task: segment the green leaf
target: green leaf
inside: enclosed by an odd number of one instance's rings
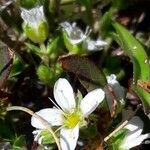
[[[30,51],[31,49],[31,53],[32,52],[35,54],[39,55],[40,57],[41,53],[41,49],[33,44],[29,43],[25,43],[25,44]]]
[[[105,86],[107,82],[105,77],[102,71],[92,62],[86,58],[85,57],[81,57],[76,55],[66,55],[59,58],[59,59],[61,63],[63,69],[69,72],[71,72],[78,76],[81,80],[87,83],[88,82],[90,87],[90,83],[95,85],[99,87],[103,87]],[[85,85],[82,81],[81,84]]]
[[[14,150],[18,150],[22,149],[23,145],[24,147],[26,143],[25,138],[25,137],[26,136],[22,135],[18,137],[17,137],[14,142],[13,144],[13,148]]]
[[[109,34],[112,29],[112,11],[111,10],[107,12],[102,16],[102,17],[100,21],[100,26],[101,36],[105,37],[106,36]]]
[[[7,79],[7,78],[9,74],[12,61],[12,52],[6,47],[0,47],[0,88],[2,88],[2,87]]]
[[[17,76],[24,70],[26,66],[23,64],[17,56],[15,56],[13,60],[12,68],[9,76],[9,79]]]
[[[133,36],[128,30],[121,25],[117,23],[113,23],[113,27],[115,28],[117,34],[111,34],[116,36],[115,37],[115,38],[118,43],[122,48],[128,55],[131,59],[133,64],[133,88],[138,95],[141,99],[144,106],[145,112],[150,112],[150,94],[146,91],[140,87],[138,86],[137,82],[140,80],[145,81],[149,81],[150,79],[150,64],[145,61],[149,59],[148,58],[147,54],[142,46]]]
[[[62,35],[57,35],[57,36],[53,38],[49,41],[47,45],[47,49],[48,55],[51,55],[52,53],[56,55],[57,55],[58,52],[62,51],[63,48],[61,47],[65,46],[63,44],[63,40],[61,36]]]

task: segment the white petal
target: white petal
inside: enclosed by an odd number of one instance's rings
[[[87,27],[85,33],[78,27],[77,27],[75,22],[71,24],[67,22],[64,22],[59,25],[64,28],[62,29],[66,32],[67,36],[67,37],[72,45],[75,45],[80,43],[85,40],[90,33],[91,31],[89,27]]]
[[[59,80],[58,78],[58,82],[57,80],[54,86],[54,96],[57,103],[64,111],[70,111],[76,107],[74,95],[73,90],[70,84],[66,79],[62,78],[60,78]]]
[[[21,16],[25,23],[29,24],[31,26],[35,27],[42,21],[46,21],[43,9],[43,6],[38,7],[40,6],[33,8],[29,10],[27,9],[21,8]]]
[[[80,39],[69,39],[71,44],[74,45],[81,43],[86,37],[87,36],[84,36]]]
[[[76,127],[72,129],[62,128],[60,132],[60,143],[62,150],[74,150],[77,144],[77,142],[79,135],[79,125],[76,125]]]
[[[70,39],[71,44],[74,44],[72,45],[77,44],[81,42],[82,42],[83,38],[85,38],[84,34],[83,34],[82,30],[79,30],[81,29],[77,27],[75,21],[73,24],[72,22],[72,26],[69,22],[64,22],[59,25],[62,27],[63,27],[63,29],[67,34],[69,41]]]
[[[63,29],[66,33],[67,31],[67,35],[70,35],[73,29],[72,28],[71,24],[68,22],[64,22],[60,23],[60,25]]]
[[[112,85],[115,85],[113,84],[118,83],[117,78],[115,74],[110,74],[112,75],[105,77],[107,78],[107,82]]]
[[[108,44],[106,42],[99,39],[97,40],[92,40],[89,38],[87,39],[86,40],[83,44],[84,44],[84,48],[88,50],[89,51],[96,51],[100,50],[105,46]]]
[[[150,134],[143,134],[145,135],[141,135],[133,139],[127,141],[125,140],[121,146],[121,148],[128,150],[129,149],[139,145],[146,139],[150,138]]]
[[[46,108],[48,109],[43,109],[35,113],[40,116],[47,121],[53,126],[58,126],[62,125],[62,110],[57,109],[53,108]],[[42,129],[45,128],[39,120],[34,117],[32,117],[31,120],[31,125],[36,128]]]
[[[103,100],[105,96],[105,94],[103,90],[101,89],[96,89],[90,92],[85,96],[81,102],[81,103],[80,107],[82,112],[84,116],[85,117],[86,117],[94,111],[97,107]]]
[[[135,116],[130,120],[129,121],[125,127],[123,127],[129,130],[134,132],[135,131],[136,132],[138,130],[143,130],[143,125],[144,127],[143,122],[140,118],[141,117]],[[142,131],[141,132],[142,134]]]
[[[98,39],[95,44],[97,47],[102,47],[107,45],[107,42],[106,42],[102,40]]]
[[[38,141],[39,138],[42,131],[43,130],[35,130],[31,133],[34,135],[34,141]]]

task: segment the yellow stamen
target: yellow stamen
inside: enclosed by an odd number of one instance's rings
[[[69,128],[73,128],[79,123],[80,119],[80,114],[76,112],[75,112],[71,114],[66,114],[63,116],[64,122],[65,127]]]

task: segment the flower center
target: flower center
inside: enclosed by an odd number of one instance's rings
[[[69,128],[73,128],[79,123],[80,119],[80,114],[76,112],[75,112],[71,114],[65,114],[63,117],[65,127]]]

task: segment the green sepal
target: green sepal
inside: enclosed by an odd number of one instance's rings
[[[43,130],[40,134],[40,136],[43,136],[42,143],[44,145],[51,144],[55,143],[55,141],[53,137],[48,130]]]
[[[40,80],[44,82],[46,85],[51,86],[53,85],[55,80],[54,79],[54,74],[52,70],[48,67],[42,64],[42,65],[39,66],[37,70],[37,74]]]
[[[42,22],[36,27],[32,27],[26,24],[23,24],[23,29],[26,35],[29,39],[35,43],[39,43],[38,44],[42,43],[47,39],[48,35],[48,26],[47,22]]]
[[[63,48],[61,47],[65,46],[61,44],[63,44],[63,41],[61,35],[58,34],[57,36],[53,38],[48,42],[47,49],[48,55],[51,55],[52,53],[57,55],[57,53],[61,51]]]
[[[128,129],[122,128],[122,129],[118,131],[118,132],[113,135],[114,136],[110,138],[108,142],[108,145],[110,145],[108,148],[108,150],[125,150],[120,147],[127,133]]]
[[[74,54],[82,54],[84,51],[82,47],[82,42],[78,43],[80,44],[74,44],[76,45],[71,44],[71,43],[68,38],[66,33],[63,33],[64,42],[66,47],[68,51]]]

